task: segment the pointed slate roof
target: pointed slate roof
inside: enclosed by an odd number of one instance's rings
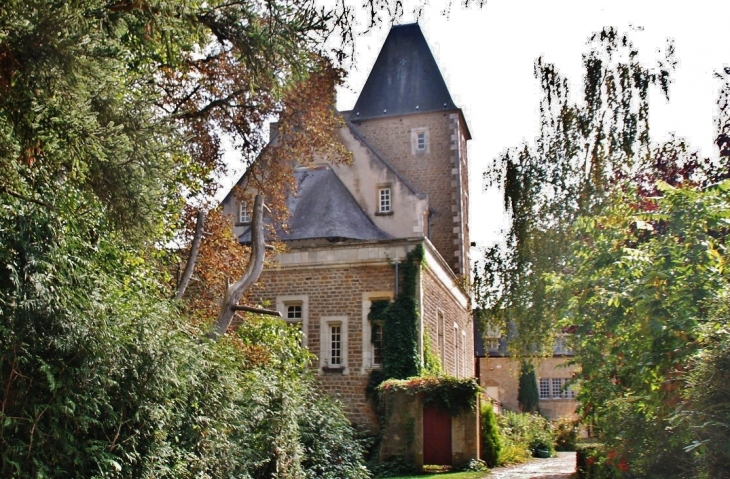
[[[299,170],[294,175],[299,186],[297,194],[289,196],[287,203],[290,213],[288,232],[279,226],[276,227],[278,239],[284,241],[315,239],[324,239],[375,240],[392,238],[389,234],[379,229],[365,213],[341,181],[330,168]],[[248,243],[251,239],[250,227],[239,238],[240,243]]]
[[[350,119],[354,120],[401,115],[411,113],[456,109],[437,64],[418,24],[406,24],[392,27],[351,114]]]

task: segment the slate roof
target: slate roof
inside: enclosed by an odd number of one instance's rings
[[[276,227],[278,239],[284,241],[315,239],[356,240],[371,240],[388,239],[392,237],[377,227],[359,205],[341,181],[330,168],[322,168],[296,171],[295,177],[299,187],[297,194],[288,196],[287,205],[291,214],[288,223],[288,232],[279,226]],[[249,227],[239,237],[239,242],[246,243],[252,241]]]
[[[452,110],[457,108],[452,99],[436,62],[418,24],[406,24],[392,27],[351,114],[350,120],[366,119],[440,110]]]

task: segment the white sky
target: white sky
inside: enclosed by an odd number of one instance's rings
[[[541,54],[573,82],[573,94],[579,93],[582,74],[581,54],[585,52],[588,36],[606,26],[616,26],[620,32],[634,30],[630,36],[644,59],[656,58],[656,49],[665,47],[667,37],[674,39],[678,63],[668,105],[660,95],[653,96],[651,123],[655,140],[660,140],[672,132],[689,139],[690,144],[708,156],[716,155],[713,145],[714,135],[715,101],[719,84],[712,74],[730,63],[730,44],[727,40],[727,18],[730,11],[730,4],[721,1],[627,0],[598,1],[582,0],[489,0],[485,8],[464,10],[456,0],[448,16],[442,15],[446,1],[432,0],[419,21],[456,104],[464,110],[473,138],[469,144],[471,215],[471,237],[480,247],[499,239],[499,230],[505,226],[499,192],[481,192],[481,175],[489,163],[507,148],[532,140],[537,133],[539,89],[533,74],[533,62]],[[389,30],[387,25],[356,39],[355,64],[349,75],[348,83],[338,94],[338,108],[345,111],[352,108]],[[408,23],[416,20],[408,11],[408,0],[406,0],[406,15],[400,23]]]

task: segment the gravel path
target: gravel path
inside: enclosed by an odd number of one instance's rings
[[[534,459],[527,463],[513,466],[496,468],[492,470],[490,474],[485,477],[485,479],[573,479],[576,465],[576,456],[575,452],[558,452],[558,457],[546,459]]]

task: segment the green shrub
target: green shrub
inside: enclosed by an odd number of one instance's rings
[[[484,400],[481,404],[481,459],[490,467],[494,467],[498,464],[501,448],[501,442],[499,436],[499,430],[496,417],[494,413],[492,404]]]
[[[556,451],[575,451],[576,449],[578,433],[578,427],[575,421],[566,417],[567,418],[562,418],[554,422],[554,428],[556,436],[555,445]]]
[[[530,450],[523,444],[515,443],[508,439],[504,440],[503,438],[503,442],[498,459],[498,466],[505,466],[507,465],[524,463],[530,459],[532,455]]]
[[[555,454],[554,444],[555,442],[555,434],[550,423],[543,417],[536,414],[518,413],[506,411],[499,418],[499,425],[502,433],[502,437],[506,437],[512,444],[524,447],[534,456],[538,454],[546,454],[552,456]]]

